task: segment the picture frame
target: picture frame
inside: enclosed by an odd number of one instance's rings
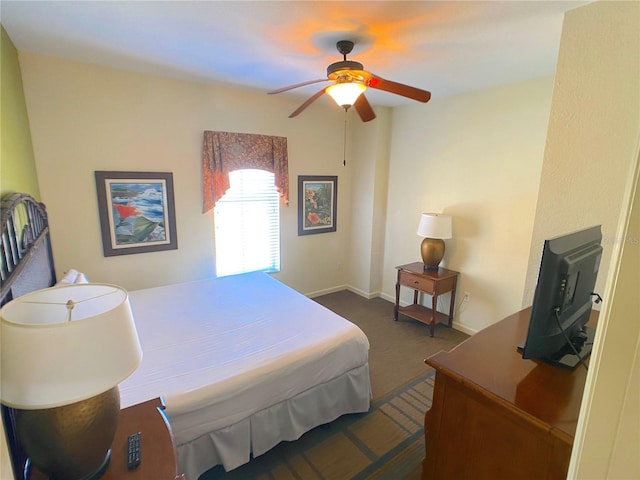
[[[155,172],[95,171],[95,178],[104,257],[112,256],[143,253],[177,249],[177,237],[175,215],[173,180],[173,173]]]
[[[298,236],[331,232],[335,232],[337,228],[337,184],[338,180],[337,176],[298,176]]]

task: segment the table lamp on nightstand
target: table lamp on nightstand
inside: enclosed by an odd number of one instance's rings
[[[99,479],[108,468],[111,444],[116,430],[120,409],[119,383],[130,375],[140,365],[142,353],[126,291],[117,286],[87,283],[54,287],[36,291],[19,297],[9,302],[0,310],[1,374],[0,401],[12,413],[14,433],[18,444],[28,458],[27,470],[32,466],[50,478],[58,480]]]
[[[452,238],[452,220],[451,216],[434,213],[422,213],[417,232],[417,235],[425,237],[421,244],[421,254],[425,270],[437,270],[445,252],[445,244],[443,239],[447,239]]]

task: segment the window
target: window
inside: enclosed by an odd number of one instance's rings
[[[229,173],[230,187],[225,194],[216,204],[214,210],[215,232],[216,270],[217,277],[252,271],[276,272],[280,270],[279,194],[274,184],[274,174],[263,170],[247,169],[233,171]]]

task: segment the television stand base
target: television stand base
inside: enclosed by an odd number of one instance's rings
[[[571,340],[574,341],[574,346],[579,354],[579,357],[575,354],[569,345],[567,345],[557,354],[551,358],[545,360],[546,362],[558,367],[572,369],[580,364],[580,357],[583,361],[588,358],[591,353],[595,335],[595,328],[584,326],[582,332],[587,336]]]
[[[541,359],[547,363],[560,368],[572,369],[580,364],[580,359],[573,351],[569,345],[567,345],[556,354],[552,358]],[[574,346],[583,360],[587,359],[591,353],[595,334],[595,327],[584,326],[582,332],[584,333],[580,337],[572,339],[574,342]],[[522,353],[525,344],[517,345],[517,351]]]

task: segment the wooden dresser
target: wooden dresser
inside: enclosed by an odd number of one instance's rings
[[[423,463],[422,480],[451,479],[497,480],[504,479],[566,479],[587,371],[581,365],[572,370],[559,369],[542,362],[522,359],[516,348],[525,339],[530,313],[529,307],[475,334],[450,352],[441,352],[424,361],[436,369],[433,405],[425,416],[426,457]],[[595,323],[598,312],[593,310],[590,323]]]

